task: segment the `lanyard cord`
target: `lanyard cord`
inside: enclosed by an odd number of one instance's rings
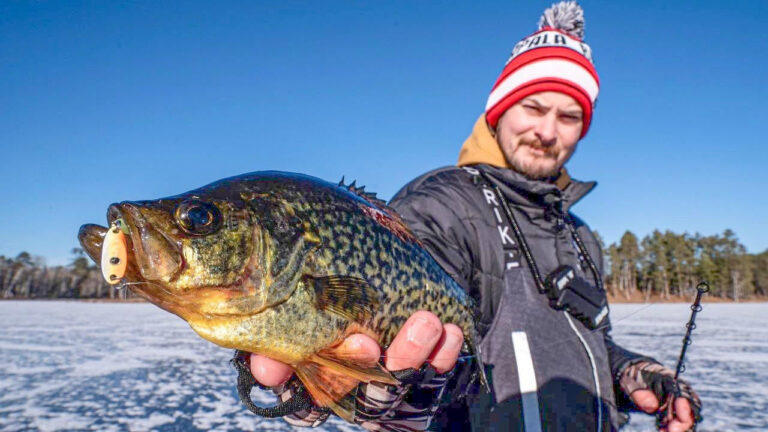
[[[564,214],[564,220],[566,221],[566,225],[569,229],[576,243],[578,248],[584,257],[592,273],[599,291],[603,292],[604,290],[602,279],[600,276],[600,273],[596,265],[587,251],[585,246],[582,240],[573,226],[572,222],[567,214]]]
[[[503,196],[498,186],[489,181],[486,174],[478,170],[482,179],[491,186],[500,202],[511,225],[516,238],[520,244],[524,255],[528,263],[540,293],[547,293],[546,287],[523,234],[515,217],[511,210],[507,201]],[[584,258],[590,268],[599,291],[604,291],[602,280],[598,269],[588,252],[582,240],[573,226],[570,217],[564,213],[563,218],[576,244],[577,248]]]
[[[513,231],[523,251],[523,253],[530,267],[538,288],[541,293],[547,293],[546,288],[534,260],[529,247],[519,227],[519,225],[506,199],[504,199],[499,187],[489,181],[484,173],[480,172],[481,176],[485,182],[490,184],[500,202],[509,221],[512,226]],[[568,313],[564,310],[563,313],[572,329],[578,337],[588,356],[592,370],[596,394],[596,400],[598,416],[597,430],[602,431],[603,414],[602,416],[601,388],[597,370],[597,365],[589,345],[582,334],[576,328]],[[572,224],[572,220],[563,211],[563,221],[568,228],[576,244],[577,248],[586,261],[592,272],[598,288],[602,293],[603,290],[602,281],[598,270],[587,251],[585,246]]]
[[[540,293],[546,293],[546,288],[543,281],[537,266],[533,258],[524,236],[523,236],[516,219],[511,211],[507,202],[503,197],[497,185],[493,184],[491,186],[500,202],[511,225],[516,238],[520,244],[524,255],[528,263]]]

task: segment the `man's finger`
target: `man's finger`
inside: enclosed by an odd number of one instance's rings
[[[255,354],[251,354],[250,363],[250,370],[257,382],[265,386],[271,387],[279,385],[288,380],[293,373],[293,369],[288,365],[260,355]]]
[[[445,324],[443,327],[443,333],[435,348],[429,358],[430,364],[436,369],[438,373],[445,373],[451,370],[455,365],[462,347],[464,338],[462,330],[457,326],[453,324]]]
[[[649,414],[655,413],[660,407],[659,402],[653,392],[649,390],[642,389],[640,390],[636,390],[631,393],[630,397],[634,404],[641,410]]]
[[[441,321],[432,313],[425,311],[418,311],[409,318],[398,333],[386,352],[385,366],[389,370],[395,371],[410,368],[419,369],[434,350],[443,333]]]
[[[675,411],[674,412],[675,416],[666,428],[670,432],[682,432],[687,431],[693,427],[694,419],[692,409],[688,400],[684,398],[676,398],[674,404]]]
[[[336,350],[341,350],[345,352],[345,357],[362,366],[372,367],[376,365],[380,359],[381,355],[381,350],[378,344],[374,339],[362,334],[352,334],[346,338]]]

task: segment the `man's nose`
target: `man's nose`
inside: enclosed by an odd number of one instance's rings
[[[535,129],[535,134],[542,144],[547,146],[556,144],[557,135],[556,131],[557,125],[557,120],[555,116],[548,112],[545,116],[541,117]]]

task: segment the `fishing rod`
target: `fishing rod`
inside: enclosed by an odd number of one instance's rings
[[[683,340],[681,351],[677,363],[674,378],[677,381],[678,376],[685,371],[684,359],[688,346],[692,344],[691,334],[696,327],[695,320],[697,315],[703,308],[701,304],[702,296],[710,290],[709,285],[703,281],[698,284],[696,288],[697,292],[695,299],[690,308],[692,312],[689,320],[686,326],[687,330]]]
[[[707,282],[703,281],[696,286],[697,294],[690,308],[692,312],[688,322],[686,324],[686,332],[683,339],[681,351],[676,366],[674,377],[674,382],[676,383],[680,374],[685,371],[685,365],[684,361],[688,346],[692,344],[691,334],[696,327],[695,320],[697,315],[703,308],[701,304],[702,296],[710,290],[709,286]],[[674,401],[679,395],[680,390],[675,383],[675,388],[674,393],[668,395],[666,400],[656,417],[656,426],[660,430],[669,423],[669,421],[675,417],[675,408]],[[694,423],[694,431],[697,429]]]

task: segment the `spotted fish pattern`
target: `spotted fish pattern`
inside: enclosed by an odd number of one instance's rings
[[[334,184],[306,175],[270,171],[252,173],[225,179],[186,193],[153,201],[127,201],[109,206],[108,223],[120,219],[125,226],[129,255],[125,278],[126,284],[151,302],[185,319],[200,336],[221,346],[262,354],[292,365],[318,405],[327,406],[346,419],[352,416],[354,390],[359,382],[379,381],[391,384],[396,382],[380,365],[361,364],[338,346],[351,333],[368,334],[386,348],[410,315],[419,310],[433,311],[444,323],[453,323],[464,329],[466,353],[475,353],[478,337],[474,322],[472,301],[465,291],[434,261],[392,208],[359,188]],[[84,224],[79,235],[82,246],[91,257],[99,257],[106,228]]]

